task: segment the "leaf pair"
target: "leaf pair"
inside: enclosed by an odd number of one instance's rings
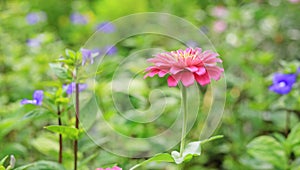
[[[151,162],[166,162],[171,163],[182,164],[183,162],[187,162],[191,160],[194,156],[200,156],[201,154],[201,145],[210,141],[224,137],[221,135],[217,135],[219,136],[214,136],[208,139],[201,141],[197,141],[189,143],[183,151],[182,155],[177,151],[172,151],[171,154],[167,153],[160,153],[155,155],[147,160],[144,161],[130,168],[130,170],[132,170],[136,169],[136,168],[147,164]]]

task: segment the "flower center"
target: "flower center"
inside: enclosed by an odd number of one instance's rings
[[[280,87],[284,87],[288,84],[284,81],[280,81],[282,82],[279,82],[278,86]]]

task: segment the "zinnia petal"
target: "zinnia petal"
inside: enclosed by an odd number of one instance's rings
[[[186,87],[190,86],[194,83],[195,79],[193,73],[189,72],[183,72],[181,76],[181,80],[183,85]]]
[[[173,87],[177,86],[178,82],[174,77],[170,75],[167,80],[168,84],[169,87]]]
[[[208,73],[206,73],[200,76],[198,74],[194,74],[195,78],[196,81],[202,86],[204,86],[210,83],[210,81]]]

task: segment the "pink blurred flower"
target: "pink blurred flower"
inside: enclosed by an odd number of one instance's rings
[[[223,6],[217,6],[213,8],[212,7],[211,14],[211,15],[216,17],[221,18],[225,17],[228,15],[228,11],[227,8],[226,8]]]
[[[221,74],[224,70],[217,66],[217,62],[221,63],[223,61],[219,58],[217,58],[218,54],[211,51],[204,51],[203,53],[201,48],[188,48],[185,50],[180,50],[169,52],[162,53],[158,54],[153,58],[147,60],[155,65],[149,67],[145,70],[147,73],[144,78],[148,77],[152,77],[157,74],[159,77],[163,77],[167,74],[169,74],[167,81],[168,82],[168,86],[173,87],[177,85],[180,80],[183,85],[187,87],[192,85],[195,80],[202,86],[209,84],[212,80],[210,79],[219,80],[221,76]]]
[[[221,20],[217,20],[219,21],[215,21],[213,24],[213,30],[218,33],[221,33],[225,31],[227,27],[227,26],[226,22],[225,22]]]
[[[95,170],[121,170],[123,169],[117,166],[112,167],[114,168],[98,168]]]
[[[295,4],[300,2],[300,0],[289,0],[290,3],[294,3]]]

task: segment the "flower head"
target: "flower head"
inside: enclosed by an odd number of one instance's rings
[[[76,84],[77,83],[73,82],[67,85],[63,85],[63,89],[65,90],[68,95],[73,94],[71,93],[75,92]],[[79,92],[80,92],[86,89],[87,88],[87,84],[79,84]]]
[[[26,43],[28,47],[39,47],[41,44],[41,40],[38,38],[34,38],[30,39],[27,39]]]
[[[114,168],[98,168],[95,170],[121,170],[123,169],[117,166],[112,167]]]
[[[93,64],[94,62],[94,58],[100,54],[100,50],[96,49],[92,50],[81,48],[81,50],[80,50],[82,54],[82,65],[84,65],[88,59],[89,61],[90,59],[90,64]]]
[[[225,31],[227,27],[227,26],[226,22],[222,20],[217,20],[219,21],[215,21],[213,24],[213,30],[218,33],[221,33]]]
[[[36,90],[33,95],[33,100],[23,99],[21,102],[21,104],[24,104],[22,105],[27,104],[42,105],[43,97],[44,95],[42,90]]]
[[[100,23],[100,24],[96,26],[97,31],[100,31],[106,33],[111,33],[115,31],[115,27],[112,23],[108,22],[104,22]]]
[[[105,51],[106,54],[109,55],[115,55],[113,54],[117,53],[117,48],[115,46],[111,45],[109,46],[107,46],[102,50]]]
[[[213,8],[212,7],[211,14],[211,15],[219,18],[226,17],[228,15],[228,11],[226,7],[222,6],[217,6]]]
[[[33,25],[46,20],[47,18],[47,16],[45,12],[34,12],[27,14],[26,19],[27,23],[31,25]]]
[[[289,93],[292,89],[293,84],[297,81],[296,80],[297,75],[295,74],[286,74],[276,73],[273,78],[273,85],[270,86],[269,89],[270,90],[276,93],[281,94],[285,94]]]
[[[185,50],[180,50],[169,52],[162,53],[158,54],[153,58],[147,60],[155,65],[147,68],[146,70],[147,74],[143,78],[152,77],[157,74],[159,77],[163,77],[167,74],[169,74],[167,81],[168,81],[168,86],[172,87],[177,85],[180,80],[183,85],[187,87],[193,84],[195,80],[201,85],[204,86],[210,83],[211,79],[220,80],[221,74],[224,70],[216,65],[218,62],[222,62],[221,58],[217,58],[218,54],[211,51],[204,51],[203,53],[201,48],[188,48]]]
[[[80,13],[74,12],[76,13],[72,13],[70,17],[71,22],[76,25],[83,25],[87,24],[88,20],[87,19],[84,15],[81,15]]]

